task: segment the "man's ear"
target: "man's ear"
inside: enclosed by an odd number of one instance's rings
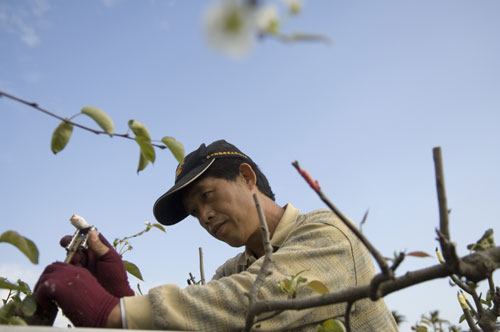
[[[250,186],[250,187],[254,187],[256,184],[256,175],[252,168],[249,164],[245,163],[241,163],[239,168],[240,174],[243,178],[246,184]]]

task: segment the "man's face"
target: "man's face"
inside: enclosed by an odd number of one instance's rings
[[[246,182],[244,177],[240,174],[234,181],[211,177],[207,177],[198,181],[190,187],[184,195],[183,202],[187,212],[198,219],[200,224],[214,237],[234,247],[239,247],[245,245],[252,237],[259,236],[259,221],[252,195],[254,186],[250,185]]]

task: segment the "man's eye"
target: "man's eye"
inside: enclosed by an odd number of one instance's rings
[[[207,199],[211,197],[213,193],[213,191],[206,191],[208,192],[204,192],[202,195],[202,198],[206,200]]]

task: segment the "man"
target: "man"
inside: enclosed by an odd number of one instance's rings
[[[369,253],[351,231],[331,211],[319,210],[303,215],[290,204],[282,207],[275,203],[273,193],[267,180],[252,159],[223,139],[207,146],[203,144],[185,158],[185,162],[177,167],[175,185],[157,200],[154,206],[154,215],[159,222],[171,226],[191,214],[214,237],[235,247],[245,246],[245,251],[218,268],[212,280],[205,285],[193,285],[183,289],[173,285],[165,285],[150,290],[148,295],[134,296],[128,284],[121,259],[103,238],[94,233],[90,235],[90,247],[84,268],[68,264],[55,263],[46,268],[35,288],[36,300],[44,307],[54,300],[77,326],[125,327],[139,329],[197,330],[206,331],[234,331],[243,329],[249,300],[246,296],[256,278],[263,260],[264,251],[258,216],[252,194],[258,195],[266,218],[274,251],[270,268],[273,273],[266,278],[258,294],[259,299],[285,299],[289,296],[279,289],[279,282],[298,274],[309,280],[320,280],[332,292],[369,283],[374,274],[373,264]],[[333,317],[343,320],[346,304],[336,304],[297,311],[287,310],[254,326],[255,331],[315,331],[318,324]],[[350,316],[352,331],[397,331],[396,325],[383,300],[373,301],[365,299],[355,302]],[[317,295],[309,287],[298,287],[295,297],[304,298]]]

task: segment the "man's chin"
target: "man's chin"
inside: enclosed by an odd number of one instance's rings
[[[220,241],[224,242],[230,246],[236,248],[237,248],[241,247],[245,245],[245,243],[243,243],[233,240],[220,239]]]

